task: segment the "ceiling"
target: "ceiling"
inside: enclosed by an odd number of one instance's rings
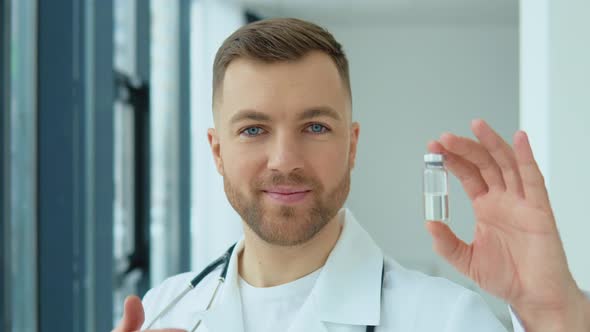
[[[447,22],[516,23],[518,19],[518,0],[235,0],[262,16],[294,16],[302,18],[340,22],[360,21],[381,23],[410,22],[422,21],[429,22],[443,21]]]

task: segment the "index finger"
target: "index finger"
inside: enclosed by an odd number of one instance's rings
[[[496,188],[501,190],[505,190],[505,185],[500,168],[489,152],[485,149],[483,145],[467,137],[462,137],[449,133],[444,133],[441,136],[439,141],[446,150],[460,157],[476,166],[489,189]]]
[[[444,147],[438,141],[430,141],[427,147],[430,152],[444,154],[445,156],[445,166],[457,177],[471,201],[474,201],[479,196],[488,192],[488,188],[486,183],[482,177],[480,171],[475,165],[456,155],[444,149]]]
[[[524,196],[521,177],[518,171],[516,159],[513,150],[504,139],[489,126],[485,121],[479,119],[472,122],[472,130],[478,139],[488,151],[492,157],[496,162],[501,170],[507,189],[521,196]]]
[[[533,206],[545,209],[550,211],[550,204],[544,178],[534,157],[527,134],[523,131],[518,131],[514,136],[514,147],[519,171],[522,179],[525,199],[531,202]]]
[[[143,306],[139,297],[135,296],[129,296],[125,299],[123,316],[117,327],[112,332],[127,332],[134,331],[140,329],[144,321],[144,313]]]

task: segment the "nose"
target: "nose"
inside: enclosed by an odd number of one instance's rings
[[[268,154],[268,169],[286,174],[288,174],[292,172],[303,168],[302,148],[296,137],[286,134],[276,135],[275,138],[269,147]]]

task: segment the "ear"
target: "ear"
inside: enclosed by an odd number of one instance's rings
[[[353,169],[355,165],[356,157],[357,147],[360,131],[360,126],[358,122],[353,122],[351,126],[350,146],[349,155],[349,163],[350,169]]]
[[[216,129],[212,128],[209,128],[207,132],[208,139],[213,157],[215,162],[218,173],[223,176],[224,175],[223,168],[223,163],[220,152],[220,144],[218,136]]]

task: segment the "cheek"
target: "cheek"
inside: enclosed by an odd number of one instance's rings
[[[312,152],[308,158],[308,159],[312,165],[313,170],[318,179],[323,182],[326,187],[330,188],[336,185],[341,181],[342,177],[349,169],[348,157],[349,153],[348,147],[343,144],[335,144],[333,145],[325,146],[320,150]]]
[[[262,157],[259,150],[236,147],[230,147],[221,150],[221,155],[223,162],[224,176],[228,178],[234,185],[240,183],[248,184],[256,175],[260,168]]]

